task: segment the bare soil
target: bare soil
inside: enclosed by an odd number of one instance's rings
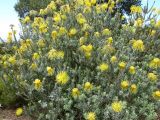
[[[18,117],[15,115],[15,111],[17,110],[9,109],[4,110],[0,109],[0,120],[32,120],[30,118],[24,115]]]

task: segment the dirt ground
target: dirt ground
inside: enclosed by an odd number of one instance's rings
[[[32,120],[30,118],[24,115],[23,115],[19,117],[18,118],[15,114],[15,110],[1,110],[0,108],[0,120]]]

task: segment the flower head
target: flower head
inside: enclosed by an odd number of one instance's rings
[[[11,58],[10,56],[8,60],[12,65],[16,63],[16,59],[15,56],[11,56]]]
[[[111,64],[112,63],[115,63],[117,61],[117,57],[116,56],[112,56],[110,59]]]
[[[51,34],[52,38],[52,39],[56,39],[58,33],[56,33],[58,32],[54,30],[54,32],[53,30]]]
[[[94,112],[89,112],[87,115],[87,120],[96,120],[96,116]]]
[[[121,101],[116,101],[112,103],[111,106],[113,111],[116,112],[121,112],[122,110],[122,106],[123,108],[122,103]]]
[[[149,64],[150,69],[151,68],[155,68],[156,69],[160,67],[160,59],[158,58],[154,58]]]
[[[50,67],[47,67],[47,71],[49,76],[53,75],[54,73],[54,69]]]
[[[71,28],[69,32],[69,36],[74,36],[77,32],[78,31],[74,28]]]
[[[135,74],[136,70],[135,72],[135,67],[134,66],[130,66],[129,71],[130,74]]]
[[[35,89],[38,90],[42,87],[42,83],[41,80],[37,79],[35,79],[34,84]]]
[[[39,59],[40,57],[38,53],[34,53],[32,59],[35,60]]]
[[[56,81],[58,84],[62,84],[62,85],[67,83],[69,79],[69,77],[66,71],[63,71],[59,72],[56,76]]]
[[[138,51],[143,52],[145,48],[142,40],[137,40],[135,41],[134,41],[132,46],[133,50],[137,50]]]
[[[103,63],[99,65],[98,68],[99,69],[103,72],[103,71],[107,71],[109,67],[108,64],[104,63]]]
[[[86,82],[84,85],[84,89],[88,91],[92,89],[93,85],[89,82]]]
[[[124,69],[126,65],[126,63],[125,62],[121,62],[118,64],[120,69]]]
[[[153,91],[152,95],[154,99],[159,100],[160,100],[160,90],[158,90],[154,92]]]
[[[17,117],[22,115],[23,113],[23,108],[17,108],[16,111],[16,115]]]
[[[131,93],[136,94],[137,92],[137,88],[136,84],[132,84],[130,88]]]
[[[152,81],[157,81],[158,78],[156,77],[158,76],[153,73],[148,73],[148,79]]]
[[[121,88],[123,89],[127,89],[129,85],[129,82],[126,80],[125,80],[121,82]]]
[[[111,35],[111,31],[107,28],[102,31],[102,35],[106,36]]]
[[[78,88],[73,88],[72,91],[72,96],[74,97],[78,97],[80,93]]]

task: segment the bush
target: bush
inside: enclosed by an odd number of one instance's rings
[[[116,5],[115,1],[110,1],[106,4],[96,5],[95,0],[86,0],[84,4],[82,0],[78,0],[74,2],[71,1],[67,4],[61,6],[59,11],[53,1],[48,7],[48,14],[53,14],[53,17],[49,17],[45,18],[41,17],[35,17],[33,20],[28,16],[21,20],[22,24],[22,39],[18,42],[13,42],[12,35],[8,36],[8,44],[5,46],[9,49],[13,49],[13,55],[1,55],[1,75],[2,77],[5,73],[14,79],[14,84],[11,86],[17,91],[17,95],[21,95],[24,99],[28,100],[28,113],[37,119],[55,119],[78,120],[82,119],[93,120],[97,119],[102,120],[118,119],[127,120],[129,119],[134,120],[140,119],[149,120],[156,119],[159,106],[160,95],[160,91],[158,86],[160,69],[160,38],[160,22],[156,19],[159,13],[154,9],[143,8],[136,6],[131,6],[132,15],[125,18],[118,12],[113,16],[114,9]]]
[[[15,93],[17,92],[13,91],[15,90],[11,88],[10,85],[11,84],[5,85],[4,82],[3,83],[1,79],[0,81],[0,105],[2,105],[4,107],[8,107],[15,104],[16,101],[16,97]]]

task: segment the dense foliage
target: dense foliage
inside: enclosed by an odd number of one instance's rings
[[[159,86],[160,78],[160,20],[156,20],[160,12],[158,9],[152,8],[151,9],[147,8],[143,9],[138,6],[132,6],[131,9],[132,15],[126,17],[127,23],[122,25],[125,16],[118,12],[113,16],[114,9],[120,1],[115,2],[111,0],[107,3],[100,4],[96,4],[96,0],[78,0],[75,2],[71,1],[58,7],[57,5],[53,0],[47,7],[47,14],[54,16],[45,18],[43,17],[44,11],[40,10],[40,17],[34,17],[33,11],[30,12],[30,15],[21,20],[23,33],[20,41],[15,40],[14,36],[15,32],[8,34],[8,41],[4,44],[6,49],[12,50],[12,54],[4,54],[0,55],[0,74],[2,81],[8,83],[10,78],[12,78],[13,83],[9,85],[16,90],[16,96],[22,96],[28,103],[27,109],[29,114],[35,119],[50,120],[56,119],[69,120],[84,120],[82,119],[92,120],[155,120],[160,107],[160,90]],[[21,113],[22,109],[18,109]]]
[[[39,11],[41,9],[45,9],[47,6],[52,0],[18,0],[18,1],[15,6],[15,9],[18,13],[20,17],[24,17],[32,10]],[[130,12],[130,7],[133,5],[141,5],[141,0],[120,0],[118,1],[122,1],[118,3],[120,4],[117,4],[118,10],[120,10],[121,13],[125,13],[129,14]],[[58,6],[59,6],[65,2],[70,1],[68,0],[54,0],[57,5]],[[102,4],[100,3],[108,2],[108,0],[97,0],[97,3]]]

